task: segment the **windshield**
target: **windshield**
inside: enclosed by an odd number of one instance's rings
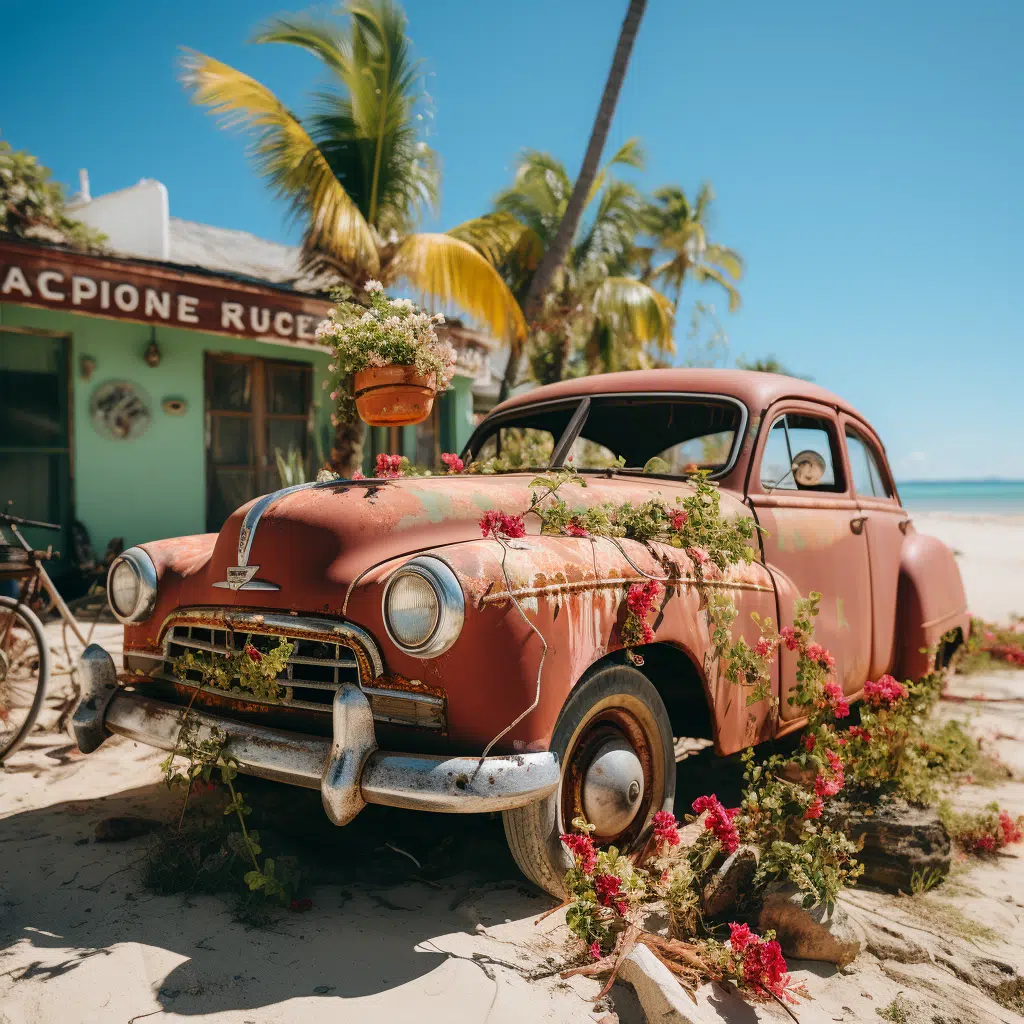
[[[731,400],[707,396],[621,396],[593,397],[581,428],[568,449],[572,464],[581,471],[610,469],[623,460],[622,469],[680,475],[704,468],[715,474],[728,467],[742,421],[742,406]],[[488,463],[496,471],[547,468],[558,443],[566,444],[570,438],[563,436],[580,401],[520,408],[484,421],[470,440],[468,448],[474,461]]]

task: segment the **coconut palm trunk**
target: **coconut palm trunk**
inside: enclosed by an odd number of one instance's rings
[[[631,0],[621,28],[617,44],[586,152],[573,191],[553,242],[539,263],[522,306],[524,318],[528,324],[536,318],[555,275],[565,260],[599,168],[601,158],[642,17],[646,7],[646,0]],[[512,344],[498,399],[504,400],[518,377],[523,345]]]

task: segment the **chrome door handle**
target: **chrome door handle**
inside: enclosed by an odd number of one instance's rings
[[[864,525],[868,518],[867,516],[859,516],[854,518],[850,522],[850,527],[853,533],[857,535],[863,534]]]

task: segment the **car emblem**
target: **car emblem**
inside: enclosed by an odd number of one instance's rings
[[[260,566],[252,566],[240,565],[228,567],[226,571],[226,580],[214,582],[213,587],[224,588],[235,590],[280,590],[279,585],[266,581],[253,579]]]

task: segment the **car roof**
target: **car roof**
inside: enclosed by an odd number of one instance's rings
[[[799,398],[818,402],[854,416],[866,424],[867,420],[850,404],[835,394],[809,381],[780,374],[746,370],[693,368],[684,367],[607,373],[571,379],[540,387],[515,395],[492,409],[492,415],[539,402],[595,395],[609,395],[642,392],[690,392],[727,395],[741,400],[753,414],[757,415],[781,398]]]

